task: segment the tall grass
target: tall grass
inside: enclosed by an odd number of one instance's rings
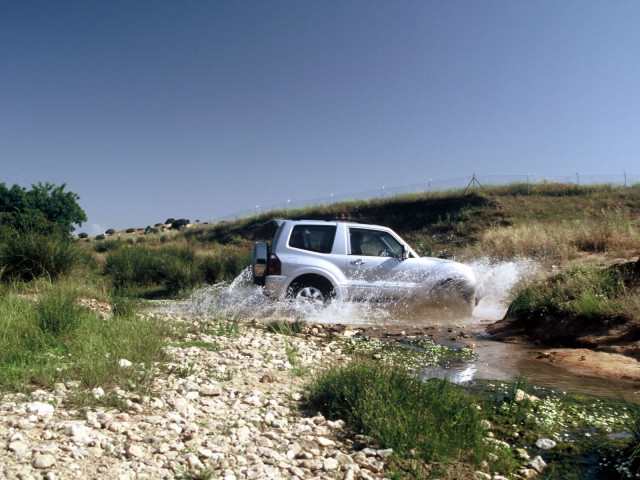
[[[425,383],[412,377],[404,370],[363,362],[353,362],[347,366],[331,368],[319,374],[307,388],[308,404],[330,418],[345,420],[356,431],[374,438],[382,448],[391,448],[400,456],[416,455],[426,461],[451,462],[462,460],[473,462],[481,461],[486,451],[482,441],[479,412],[472,398],[449,382],[433,379]]]
[[[149,287],[160,287],[169,294],[176,294],[205,284],[231,280],[250,264],[250,251],[227,248],[212,254],[199,255],[194,247],[169,245],[153,248],[144,245],[124,246],[109,252],[106,259],[104,271],[111,278],[116,288]]]
[[[72,380],[81,382],[82,387],[141,384],[153,369],[153,365],[164,358],[163,348],[166,337],[171,335],[169,328],[163,323],[141,318],[134,314],[118,315],[108,320],[101,319],[77,303],[77,293],[65,285],[54,285],[36,299],[5,290],[0,299],[0,389],[27,391],[38,385],[49,386],[56,382]],[[123,369],[118,362],[123,357],[134,363],[132,368]]]
[[[611,268],[600,268],[592,266],[580,266],[572,269],[547,280],[527,287],[516,295],[509,309],[508,315],[515,318],[535,320],[549,317],[558,318],[581,318],[586,319],[609,318],[624,318],[640,322],[638,311],[634,310],[639,294],[637,286],[630,283],[619,270]]]
[[[31,232],[16,232],[11,235],[5,235],[0,246],[0,279],[14,280],[18,279],[28,281],[41,277],[46,277],[52,280],[71,271],[75,267],[85,258],[82,252],[72,240],[57,234],[46,235],[41,233]]]
[[[517,257],[532,257],[549,261],[558,261],[574,259],[581,252],[618,254],[623,255],[640,250],[640,222],[632,218],[629,210],[623,208],[602,209],[594,213],[556,223],[550,223],[537,220],[507,227],[496,227],[486,230],[477,245],[473,247],[476,255],[483,254],[505,259]]]

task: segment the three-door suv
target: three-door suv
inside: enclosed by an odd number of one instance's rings
[[[295,301],[323,305],[333,299],[391,302],[407,306],[421,303],[462,306],[471,310],[481,298],[483,290],[479,285],[470,267],[454,261],[419,256],[403,239],[390,229],[382,226],[332,221],[302,220],[278,220],[279,227],[270,246],[264,242],[257,242],[254,246],[252,273],[254,283],[264,286],[264,291],[268,296],[278,299],[291,298]]]

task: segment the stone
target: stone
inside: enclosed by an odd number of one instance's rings
[[[43,454],[35,453],[32,463],[33,468],[40,469],[45,469],[49,468],[55,464],[56,460],[54,456],[50,454]]]
[[[321,436],[316,438],[316,443],[321,446],[324,447],[334,446],[335,442],[332,440]]]
[[[55,409],[53,405],[47,403],[39,402],[32,402],[27,407],[27,412],[34,413],[39,416],[49,416],[53,415]]]
[[[328,472],[333,471],[338,469],[339,465],[338,461],[334,458],[327,458],[324,460],[323,467],[324,471]]]
[[[143,448],[138,445],[132,444],[128,444],[125,449],[125,453],[126,457],[130,459],[133,458],[143,458],[145,455]]]
[[[536,441],[535,446],[543,450],[548,450],[553,448],[557,445],[555,441],[552,440],[547,438],[543,438]]]
[[[540,473],[541,473],[546,469],[547,465],[545,461],[543,460],[541,456],[537,456],[525,465],[526,467],[531,468]]]
[[[104,390],[100,387],[95,387],[97,388],[92,389],[92,394],[94,397],[94,398],[98,399],[102,398],[105,394]]]
[[[21,440],[14,440],[8,444],[8,449],[18,456],[23,456],[29,453],[29,448],[27,444],[23,441]]]

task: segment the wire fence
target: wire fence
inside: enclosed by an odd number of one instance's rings
[[[211,219],[210,223],[217,223],[223,221],[232,221],[258,215],[265,212],[277,210],[287,211],[315,206],[325,206],[348,201],[357,201],[379,199],[383,200],[401,195],[423,193],[429,194],[433,192],[463,189],[472,192],[485,186],[504,186],[512,184],[527,185],[527,189],[537,184],[548,183],[583,185],[611,185],[628,187],[635,184],[640,183],[640,174],[631,174],[624,171],[618,174],[585,175],[575,172],[571,175],[555,176],[538,174],[486,175],[478,175],[474,173],[470,176],[434,180],[430,179],[426,182],[397,186],[385,186],[375,189],[353,193],[337,195],[333,193],[317,198],[292,201],[291,199],[278,203],[256,205],[253,209],[245,210]]]

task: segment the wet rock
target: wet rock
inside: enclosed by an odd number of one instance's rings
[[[525,465],[527,467],[533,469],[538,472],[541,473],[546,469],[547,465],[545,461],[543,460],[541,456],[536,456],[536,457]]]
[[[553,448],[556,447],[556,442],[550,439],[544,438],[545,439],[540,439],[536,441],[535,446],[543,450],[548,450]]]

